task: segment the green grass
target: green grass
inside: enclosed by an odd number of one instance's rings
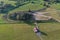
[[[39,38],[37,38],[37,37],[33,31],[33,26],[32,26],[25,24],[0,24],[0,40],[39,40]],[[46,36],[42,35],[43,39],[46,40],[60,40],[59,36],[60,38],[60,23],[40,23],[39,26],[40,30],[48,34],[48,36]]]
[[[8,13],[12,13],[20,11],[28,11],[29,9],[32,10],[38,10],[44,7],[42,4],[44,3],[42,2],[44,1],[41,0],[37,1],[37,2],[32,4],[32,3],[27,4],[19,7],[15,9],[8,12]],[[15,3],[17,2],[13,1],[5,0],[0,0],[1,1],[2,1],[6,4],[10,4],[14,6],[16,6]]]
[[[5,23],[4,18],[3,20],[3,15],[6,15],[4,14],[0,14],[0,23]]]
[[[0,40],[39,40],[39,38],[38,39],[34,32],[32,31],[34,26],[31,26],[27,24],[3,24],[4,23],[6,22],[2,19],[3,14],[0,14],[0,23],[2,23],[2,24],[0,24]],[[43,34],[42,36],[44,40],[60,40],[60,23],[40,23],[40,24],[38,24],[41,31],[42,31],[48,34],[48,36],[44,36]],[[28,11],[29,10],[29,7],[31,10],[37,10],[44,7],[43,6],[37,3],[36,4],[31,4],[30,2],[29,4],[22,6],[18,8],[9,12],[10,13],[18,12],[18,11]],[[56,10],[54,9],[53,10],[50,10],[50,9],[47,11],[52,14],[50,14],[53,17],[58,19],[60,19],[57,13],[56,13]],[[15,2],[10,2],[8,0],[2,0],[3,1],[6,3],[14,5],[15,4]],[[60,8],[59,5],[58,6],[54,6],[53,8],[59,9]],[[1,0],[0,0],[1,1]]]
[[[55,19],[60,20],[60,16],[59,15],[60,13],[59,14],[58,11],[60,12],[60,11],[60,10],[58,10],[57,10],[52,7],[51,7],[46,10],[44,11],[48,12],[51,17]]]
[[[16,6],[15,3],[17,2],[6,0],[0,0],[1,1],[2,1],[6,4],[10,4],[14,6]]]
[[[3,26],[2,24],[0,27],[0,40],[12,40],[13,38],[13,28],[5,25]]]
[[[44,6],[39,4],[35,4],[29,3],[29,4],[21,6],[20,7],[13,10],[8,13],[12,13],[22,11],[28,11],[29,9],[32,10],[38,10],[44,7]]]
[[[55,10],[60,10],[60,3],[56,3],[58,4],[52,4],[52,8],[57,9]]]

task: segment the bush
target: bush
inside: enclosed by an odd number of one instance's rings
[[[6,13],[15,7],[10,4],[5,4],[4,6],[0,7],[1,11],[0,13]]]
[[[16,19],[17,14],[15,13],[13,14],[9,14],[9,19],[13,20],[17,20],[17,17]]]
[[[27,13],[23,15],[22,19],[26,21],[28,21],[32,20],[33,15]]]

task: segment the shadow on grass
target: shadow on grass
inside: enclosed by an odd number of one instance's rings
[[[10,23],[12,22],[4,23],[0,23],[1,24],[23,24],[34,25],[34,22],[24,21],[22,22],[14,22]],[[41,21],[37,22],[38,24],[41,23],[60,23],[58,22],[54,22],[50,21],[52,22],[46,22]]]
[[[24,24],[33,25],[34,27],[34,21],[30,21],[20,20],[20,22],[11,22],[13,23],[6,21],[9,23],[0,23],[1,24]],[[51,19],[47,21],[45,20],[41,21],[37,21],[37,23],[60,23],[55,20]],[[42,31],[42,33],[43,33],[43,32]]]
[[[40,31],[42,35],[48,36],[48,34],[44,32]]]
[[[58,21],[53,19],[49,19],[51,20],[46,20],[36,21],[39,23],[58,23]]]
[[[34,25],[34,22],[29,21],[25,21],[23,22],[29,25]]]
[[[51,20],[47,20],[35,21],[38,23],[59,23],[59,22],[53,19],[49,19]],[[25,21],[23,22],[29,25],[34,25],[34,21],[30,22],[31,21]]]

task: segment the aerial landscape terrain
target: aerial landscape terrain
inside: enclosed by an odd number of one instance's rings
[[[35,20],[38,24],[40,31],[48,35],[42,35],[43,40],[60,40],[60,0],[0,0],[0,40],[40,40],[33,31],[34,25]]]

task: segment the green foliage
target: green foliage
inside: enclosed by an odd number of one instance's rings
[[[4,2],[2,0],[0,3],[0,6],[3,6],[4,4]]]
[[[14,14],[10,14],[9,17],[9,19],[13,20],[17,20],[16,16],[18,15],[15,13]]]
[[[10,9],[15,9],[13,8],[15,7],[10,4],[6,4],[0,7],[0,13],[8,13],[8,11],[12,10]]]
[[[33,15],[26,13],[28,14],[24,14],[22,19],[26,21],[32,20]]]
[[[39,40],[39,39],[33,31],[34,26],[32,26],[25,24],[0,24],[0,40]],[[60,40],[60,23],[39,23],[41,24],[37,24],[39,25],[39,29],[48,35],[49,36],[42,35],[43,39],[46,40]]]

